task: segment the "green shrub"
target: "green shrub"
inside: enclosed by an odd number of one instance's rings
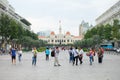
[[[88,52],[90,50],[87,48],[83,48],[84,53],[85,52]]]
[[[39,52],[41,52],[45,51],[46,47],[41,47],[36,50]]]

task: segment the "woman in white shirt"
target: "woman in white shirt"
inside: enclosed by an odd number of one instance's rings
[[[73,61],[73,66],[76,62],[76,65],[78,65],[78,55],[79,55],[77,47],[75,48],[73,48],[73,56],[74,54]]]
[[[18,59],[20,63],[21,61],[22,53],[22,49],[20,48],[19,47],[18,54]]]
[[[59,57],[59,52],[60,52],[58,47],[57,46],[55,50],[55,54],[54,58],[55,58],[54,62],[54,66],[62,66],[59,64],[58,55]]]

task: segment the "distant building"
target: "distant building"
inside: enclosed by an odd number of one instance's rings
[[[65,33],[67,34],[62,34],[61,20],[60,22],[59,20],[59,25],[60,23],[59,28],[59,34],[55,34],[53,30],[48,37],[42,36],[38,36],[38,38],[48,42],[48,44],[73,44],[74,42],[82,39],[80,36],[75,36],[71,35],[71,33],[69,31]]]
[[[93,27],[92,25],[90,26],[88,22],[82,21],[79,27],[79,37],[80,35],[83,39],[84,38],[84,34],[88,31],[87,30]]]
[[[20,16],[20,15],[15,12],[15,9],[11,6],[7,0],[0,0],[0,16],[3,12],[3,14],[6,14],[12,18],[20,23],[24,29],[31,30],[31,26],[30,28],[31,23],[24,18]]]
[[[96,25],[99,25],[104,24],[102,25],[108,24],[108,23],[112,25],[114,20],[114,19],[118,19],[120,22],[120,0],[110,8],[96,19]]]
[[[51,31],[40,31],[36,33],[40,36],[44,36],[45,37],[50,36]]]

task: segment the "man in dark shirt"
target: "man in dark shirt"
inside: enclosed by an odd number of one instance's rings
[[[11,52],[12,64],[16,64],[16,49],[13,47],[11,50]]]

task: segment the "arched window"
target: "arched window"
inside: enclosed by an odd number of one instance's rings
[[[54,41],[57,42],[57,40]]]
[[[51,40],[51,42],[54,42],[54,40]]]
[[[69,42],[69,40],[66,41]]]

